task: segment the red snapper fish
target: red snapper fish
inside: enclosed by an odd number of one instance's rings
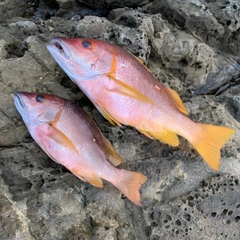
[[[53,160],[63,165],[79,178],[90,183],[95,186],[101,188],[103,187],[102,179],[109,181],[130,199],[135,205],[141,205],[140,200],[140,195],[139,190],[141,186],[147,179],[143,174],[116,168],[122,161],[121,158],[113,148],[109,141],[103,136],[97,127],[84,110],[65,99],[52,95],[23,92],[19,92],[14,95],[14,102],[26,125],[32,137],[49,157]]]
[[[179,146],[178,134],[188,140],[212,169],[218,170],[220,163],[220,150],[225,143],[229,140],[234,133],[233,129],[194,122],[186,116],[188,113],[177,92],[167,87],[158,81],[142,63],[140,60],[118,46],[99,40],[78,38],[74,39],[57,37],[52,39],[51,43],[47,45],[48,50],[60,66],[67,74],[89,98],[104,117],[112,123],[129,125],[134,127],[149,138],[156,139],[172,146]]]

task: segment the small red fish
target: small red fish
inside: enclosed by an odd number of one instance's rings
[[[139,190],[141,186],[147,179],[143,174],[129,171],[123,169],[119,169],[115,167],[122,163],[122,159],[113,148],[109,141],[103,136],[95,124],[83,110],[67,100],[54,95],[20,92],[14,95],[14,102],[26,125],[32,137],[51,159],[63,165],[79,178],[90,183],[95,186],[102,188],[102,179],[109,181],[123,193],[133,202],[137,205],[141,205],[140,200],[140,195]]]
[[[234,130],[229,128],[197,123],[194,122],[186,116],[188,113],[178,94],[173,90],[165,86],[156,79],[142,63],[142,62],[126,51],[119,47],[103,41],[92,39],[71,39],[58,37],[53,39],[47,47],[54,58],[62,68],[68,75],[88,97],[105,118],[112,123],[131,125],[150,138],[159,140],[172,146],[179,146],[179,140],[177,134],[187,139],[199,153],[212,169],[218,170],[220,163],[220,150],[225,143],[229,140],[234,133]]]

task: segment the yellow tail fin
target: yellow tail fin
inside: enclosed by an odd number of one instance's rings
[[[225,127],[216,126],[197,123],[197,129],[196,133],[198,133],[196,137],[191,143],[195,148],[198,152],[212,169],[217,171],[219,169],[220,161],[220,150],[227,141],[231,138],[235,131],[232,129]]]
[[[139,206],[141,206],[140,199],[140,191],[139,193],[140,188],[142,185],[147,179],[147,177],[140,173],[128,171],[129,170],[119,169],[120,171],[119,177],[116,181],[112,182],[126,197],[134,203]]]

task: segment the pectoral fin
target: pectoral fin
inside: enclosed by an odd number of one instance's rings
[[[56,142],[64,146],[73,150],[77,153],[78,153],[78,152],[74,144],[73,143],[65,134],[55,127],[53,125],[49,124],[46,134],[49,137]]]
[[[114,118],[104,107],[99,104],[97,105],[96,106],[99,111],[111,124],[115,126],[116,123],[118,125],[121,126],[121,123]]]
[[[165,86],[167,90],[174,99],[178,109],[179,110],[183,113],[186,114],[188,114],[188,112],[183,103],[182,102],[182,101],[179,96],[177,92],[176,92],[170,88]]]
[[[165,143],[172,146],[178,146],[179,144],[179,140],[177,135],[173,132],[167,130],[163,130],[159,132],[149,132],[145,130],[139,129],[138,129],[139,131],[148,137],[153,139],[157,139],[164,143]]]
[[[78,168],[74,168],[69,170],[71,171],[71,172],[79,178],[83,180],[84,181],[86,181],[93,185],[97,187],[102,188],[103,186],[102,180],[95,174],[93,173],[89,175],[83,174],[85,173],[80,172]]]
[[[153,104],[152,100],[147,97],[140,92],[136,89],[129,85],[117,79],[112,75],[114,74],[108,74],[108,75],[115,83],[115,87],[106,90],[113,92],[130,97],[147,103],[152,104]]]
[[[115,166],[116,166],[120,165],[123,161],[122,159],[115,150],[109,141],[104,137],[102,138],[104,138],[104,142],[106,149],[106,155],[108,156],[106,156],[109,161]]]

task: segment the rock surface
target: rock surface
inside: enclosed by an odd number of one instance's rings
[[[147,4],[136,9],[122,8],[110,10],[109,19],[92,15],[68,20],[75,9],[65,8],[64,18],[54,17],[43,19],[20,18],[24,14],[12,15],[11,5],[6,9],[7,0],[1,3],[5,12],[5,22],[0,25],[0,184],[0,239],[8,240],[23,239],[49,239],[53,240],[76,239],[154,239],[239,239],[240,205],[240,147],[240,91],[239,28],[240,20],[237,12],[239,5],[237,1],[169,1],[131,1]],[[189,112],[192,120],[205,123],[228,126],[236,130],[234,137],[225,145],[222,151],[221,165],[219,173],[212,172],[187,141],[181,138],[179,147],[174,148],[147,138],[129,126],[113,127],[103,118],[79,89],[68,78],[56,63],[46,49],[46,45],[53,36],[86,37],[99,38],[121,46],[141,59],[158,79],[178,92]],[[105,182],[104,189],[98,189],[78,179],[63,167],[50,160],[39,148],[30,136],[14,106],[12,95],[18,90],[46,92],[61,96],[73,101],[90,113],[104,134],[112,143],[124,160],[122,168],[144,173],[148,178],[141,191],[142,199],[142,207],[135,206],[109,183]],[[70,2],[69,7],[74,1],[56,1],[62,10],[65,2]],[[106,4],[112,1],[98,1]],[[96,1],[88,1],[93,5]]]

